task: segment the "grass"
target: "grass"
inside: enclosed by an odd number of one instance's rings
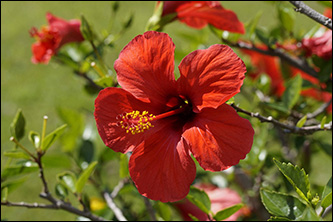
[[[51,2],[1,1],[1,153],[12,148],[13,144],[9,140],[10,135],[9,126],[18,108],[22,108],[25,117],[27,121],[26,129],[40,132],[42,128],[43,115],[49,116],[47,133],[63,124],[56,112],[56,107],[65,107],[77,110],[84,110],[92,117],[95,97],[87,94],[83,89],[84,80],[74,76],[69,68],[57,65],[51,61],[49,65],[36,65],[31,63],[31,44],[35,41],[29,35],[28,30],[33,26],[38,28],[47,24],[45,15],[47,11],[65,19],[79,18],[83,14],[98,33],[108,28],[111,17],[111,3],[107,1]],[[131,2],[121,2],[115,23],[115,28],[129,17],[130,13],[134,13],[134,22],[132,26],[111,50],[107,52],[106,62],[111,68],[121,49],[134,37],[144,32],[145,25],[153,11],[155,2],[148,2],[135,1]],[[276,15],[272,13],[272,4],[263,2],[240,2],[223,2],[223,6],[236,12],[240,20],[244,23],[255,16],[259,10],[263,10],[263,16],[258,25],[265,26],[276,24]],[[34,210],[22,208],[6,207],[1,207],[2,219],[13,220],[73,220],[74,216],[62,211],[46,210]],[[207,33],[208,28],[202,31],[191,29],[178,22],[174,22],[166,27],[165,31],[173,38],[176,48],[186,55],[192,50],[179,34],[184,33],[196,34]],[[38,194],[41,188],[41,182],[35,180],[37,174],[30,177],[25,184],[10,196],[10,201],[21,201],[32,202],[39,201]],[[303,15],[297,14],[296,22],[296,28],[310,29],[315,23]],[[59,169],[51,168],[48,173],[51,186],[54,182],[54,175],[59,173]],[[209,35],[207,39],[207,44],[217,44],[215,36]],[[323,7],[317,4],[311,3],[318,11],[322,11]],[[1,155],[1,168],[3,169],[6,158]],[[26,146],[30,146],[29,140],[25,139],[21,142]]]

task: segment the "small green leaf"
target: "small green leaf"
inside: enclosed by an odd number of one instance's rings
[[[41,149],[44,151],[46,151],[60,136],[64,131],[67,126],[67,124],[65,124],[59,127],[49,134],[44,138],[44,142],[43,140],[42,143]]]
[[[102,77],[93,81],[99,86],[104,87],[102,88],[111,87],[113,84],[113,80],[111,76],[106,76]]]
[[[246,34],[249,38],[250,39],[253,41],[255,40],[255,30],[261,17],[263,13],[263,11],[258,11],[254,18],[253,18],[248,22],[245,24],[246,30]]]
[[[325,116],[324,116],[321,121],[320,127],[322,128],[320,129],[323,129],[326,122],[327,117]]]
[[[69,171],[67,171],[57,175],[57,180],[65,187],[72,192],[75,193],[76,189],[75,191],[76,178],[75,175],[71,172]]]
[[[198,207],[204,212],[208,214],[210,213],[211,203],[209,198],[207,194],[203,191],[199,189],[192,186],[191,186],[189,194],[187,195],[187,199],[197,206]]]
[[[120,159],[119,163],[120,165],[119,170],[119,174],[120,178],[124,178],[129,176],[128,162],[128,158],[126,154],[122,155],[120,155]]]
[[[272,216],[266,221],[291,221],[293,220],[283,217]]]
[[[93,33],[91,27],[88,22],[82,14],[81,17],[81,24],[80,28],[82,35],[86,40],[91,41],[93,40]]]
[[[40,144],[40,136],[37,132],[31,131],[29,133],[29,139],[32,143],[35,148],[38,149]]]
[[[301,221],[322,221],[322,220],[316,213],[313,208],[307,207],[303,212],[301,217],[298,219]]]
[[[300,127],[299,128],[303,127],[303,126],[305,123],[307,119],[307,115],[304,116],[297,122],[296,127]]]
[[[3,202],[7,201],[8,193],[8,187],[3,187],[5,188],[1,188],[1,201],[5,201]]]
[[[298,73],[298,75],[291,79],[286,83],[286,89],[282,96],[282,102],[285,107],[289,110],[293,108],[293,107],[297,102],[299,98],[302,87],[302,79],[300,75]]]
[[[296,220],[301,217],[303,212],[307,207],[306,205],[302,203],[299,199],[293,196],[271,191],[265,189],[261,189],[260,194],[262,202],[269,213],[275,216]]]
[[[68,195],[68,189],[61,183],[57,183],[55,187],[55,192],[58,197],[62,199],[65,199]]]
[[[21,177],[13,179],[3,181],[1,184],[1,189],[3,189],[5,187],[9,188],[8,189],[8,194],[12,192],[17,188],[21,186],[27,179],[30,176],[24,176],[26,177]]]
[[[11,135],[18,141],[23,138],[25,131],[25,124],[26,122],[21,109],[18,109],[18,110],[14,119],[10,126]]]
[[[295,14],[293,10],[284,6],[278,8],[278,13],[279,19],[282,25],[287,31],[292,32],[293,30],[295,18]]]
[[[322,200],[321,205],[323,208],[327,208],[328,206],[332,204],[332,177],[331,177],[327,184],[324,188],[322,195]]]
[[[274,158],[273,160],[281,172],[293,186],[297,193],[302,199],[308,203],[310,203],[310,199],[312,199],[310,191],[310,186],[308,176],[305,172],[304,169],[301,169],[296,166],[294,166],[290,163],[286,164],[287,163],[282,163],[277,160]]]
[[[19,163],[15,166],[11,166],[4,169],[1,174],[1,178],[4,180],[6,178],[14,176],[21,175],[38,171],[39,169],[37,163],[30,161],[24,161]]]
[[[25,159],[30,160],[31,157],[26,153],[25,152],[11,151],[5,151],[4,154],[4,156],[11,157],[9,158]]]
[[[83,189],[83,188],[96,166],[98,162],[96,161],[95,161],[90,164],[89,165],[80,175],[75,185],[75,189],[77,193],[81,193]]]
[[[156,201],[154,205],[154,208],[159,216],[165,221],[170,221],[172,218],[172,210],[171,210],[169,205],[165,203],[158,201]]]
[[[218,212],[214,215],[214,219],[218,221],[224,220],[226,219],[235,213],[242,207],[245,205],[242,204],[238,204],[234,205],[230,207],[224,209]]]

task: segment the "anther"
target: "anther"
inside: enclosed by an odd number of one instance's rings
[[[150,122],[150,121],[154,120],[155,116],[153,114],[149,114],[148,111],[143,111],[141,114],[140,111],[131,111],[133,112],[124,113],[116,116],[117,123],[117,127],[118,126],[126,130],[125,132],[128,133],[134,134],[143,132],[153,126]]]

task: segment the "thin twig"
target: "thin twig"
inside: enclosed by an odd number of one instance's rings
[[[297,68],[316,78],[318,77],[318,73],[311,67],[309,65],[306,60],[302,59],[298,57],[292,56],[286,53],[282,50],[278,48],[275,49],[271,48],[266,49],[268,50],[258,48],[254,45],[249,43],[247,43],[240,41],[236,43],[232,43],[223,39],[221,40],[227,43],[227,44],[237,48],[250,50],[258,52],[265,55],[276,56],[280,58],[280,59]]]
[[[40,203],[33,203],[17,202],[11,202],[7,201],[5,202],[1,202],[1,205],[12,207],[11,206],[19,207],[34,208],[55,209],[59,209],[58,208],[57,206],[52,204],[50,205],[48,205]]]
[[[114,213],[116,217],[119,221],[127,221],[127,220],[124,216],[122,212],[116,205],[113,200],[111,196],[108,192],[103,192],[104,199],[106,200],[108,206]]]
[[[311,126],[307,126],[299,128],[294,125],[285,124],[280,122],[276,120],[272,117],[271,116],[267,117],[265,117],[259,114],[260,113],[255,113],[244,110],[233,104],[230,105],[238,112],[240,112],[252,117],[254,117],[258,119],[262,122],[269,122],[281,128],[285,129],[284,132],[287,133],[292,133],[304,135],[313,134],[314,132],[321,131],[331,130],[332,132],[332,120],[330,123],[326,124],[322,127],[321,128],[321,124]]]
[[[301,1],[290,1],[291,5],[292,4],[296,7],[294,11],[299,12],[306,15],[307,16],[317,22],[332,30],[332,20],[329,18],[316,11]]]
[[[329,102],[328,100],[328,102],[321,105],[318,109],[311,113],[306,114],[308,119],[314,118],[325,111],[327,107],[329,107],[332,103],[332,97]]]

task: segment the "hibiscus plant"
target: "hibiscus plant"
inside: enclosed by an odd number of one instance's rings
[[[63,18],[60,10],[50,8],[45,11],[48,25],[30,28],[31,47],[20,47],[31,55],[31,69],[68,72],[67,79],[52,82],[48,79],[43,80],[43,85],[69,85],[69,90],[56,92],[67,101],[79,101],[81,97],[90,101],[90,107],[71,108],[70,102],[56,106],[54,115],[41,115],[38,121],[42,131],[31,130],[32,117],[25,114],[30,107],[20,103],[15,104],[2,97],[2,117],[10,113],[11,118],[9,139],[12,147],[2,142],[1,189],[2,220],[61,220],[65,213],[71,220],[141,220],[145,221],[210,220],[283,220],[332,220],[332,2],[324,2],[307,4],[299,1],[260,3],[205,1],[169,1],[143,2],[145,15],[133,14],[127,9],[138,7],[140,2],[110,2],[109,16],[97,12],[95,20],[82,13]],[[263,25],[258,21],[266,16],[263,12],[243,14],[238,11],[247,5],[260,9],[258,5],[265,5],[275,23],[270,25]],[[73,79],[71,73],[78,79],[82,94],[72,93]],[[108,26],[97,32],[97,22],[111,16]],[[44,216],[32,213],[51,210],[61,216]],[[53,107],[39,105],[38,112],[53,113]],[[12,21],[6,17],[3,22],[7,31]],[[39,88],[37,78],[34,86],[28,85],[32,91]],[[17,212],[23,208],[32,208],[21,215]],[[17,93],[20,98],[29,97],[28,93]],[[310,22],[312,28],[298,27]],[[91,7],[90,11],[98,11],[101,7]],[[6,94],[15,94],[12,87]],[[7,57],[3,49],[1,55]],[[80,2],[70,3],[79,6]],[[97,5],[107,3],[93,2]]]

